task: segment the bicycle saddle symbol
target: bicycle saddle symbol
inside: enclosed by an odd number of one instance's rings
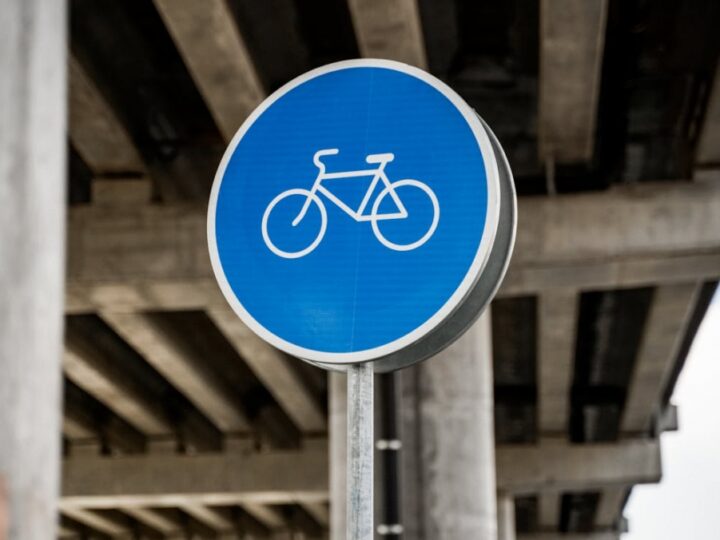
[[[434,193],[425,183],[412,179],[405,179],[391,182],[385,172],[385,166],[395,158],[393,153],[371,154],[366,157],[366,163],[378,166],[370,169],[327,173],[325,164],[321,161],[321,157],[339,154],[339,149],[321,149],[314,154],[313,161],[319,171],[311,190],[299,188],[286,190],[275,197],[266,208],[262,220],[262,234],[265,244],[276,255],[287,259],[300,258],[312,252],[321,242],[326,232],[328,219],[325,204],[318,194],[323,195],[357,222],[370,222],[377,240],[387,248],[398,251],[410,251],[422,246],[430,239],[437,227],[440,215],[438,199]],[[282,200],[297,198],[304,199],[299,214],[286,225],[296,227],[303,220],[312,204],[316,205],[320,214],[320,225],[317,234],[309,245],[297,251],[285,251],[277,247],[268,234],[268,222],[273,211]],[[390,220],[408,219],[409,213],[397,192],[400,187],[419,189],[431,201],[433,211],[432,220],[428,228],[420,238],[407,244],[396,243],[387,239],[380,230],[380,223]],[[356,211],[347,205],[323,185],[325,180],[355,178],[372,177],[370,184]],[[389,195],[395,207],[393,212],[380,212],[381,202]],[[371,204],[371,198],[379,181],[383,188]],[[370,211],[366,212],[369,205]]]

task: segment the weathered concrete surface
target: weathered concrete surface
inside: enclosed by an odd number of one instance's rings
[[[719,62],[716,72],[711,92],[708,103],[704,121],[698,140],[696,159],[697,166],[702,167],[711,167],[717,169],[720,164],[720,64]]]
[[[291,365],[295,360],[271,346],[251,331],[226,304],[208,309],[209,316],[259,379],[263,383],[296,426],[303,432],[324,432],[326,425],[325,415],[313,396]]]
[[[65,226],[66,84],[66,3],[62,0],[6,0],[0,9],[0,199],[2,206],[0,213],[0,481],[6,488],[10,540],[45,540],[55,537],[60,447],[60,406]]]
[[[660,283],[679,283],[720,277],[720,183],[668,183],[623,187],[600,193],[558,196],[551,198],[520,198],[517,242],[512,262],[499,295],[529,294],[550,289],[596,289],[638,286]],[[213,278],[207,251],[206,228],[206,207],[178,204],[163,206],[142,206],[134,209],[78,208],[72,210],[70,217],[68,274],[68,310],[73,312],[103,309],[194,309],[226,305]]]
[[[595,526],[598,528],[610,528],[616,525],[621,516],[621,507],[625,501],[629,486],[614,486],[616,487],[606,488],[601,492],[600,497],[595,515]]]
[[[445,351],[419,366],[418,408],[419,440],[419,473],[422,479],[422,518],[424,539],[461,540],[472,538],[483,540],[495,540],[497,534],[492,358],[490,315],[487,311],[467,333]]]
[[[700,284],[689,284],[669,285],[658,287],[655,292],[630,383],[621,420],[620,430],[623,434],[631,436],[648,432],[654,417],[659,415],[662,397],[677,359],[678,354],[700,290]]]
[[[241,35],[235,25],[233,14],[224,0],[208,0],[201,2],[190,0],[155,0],[155,4],[174,40],[188,68],[205,99],[218,127],[226,140],[230,140],[245,119],[264,97],[264,90]]]
[[[152,317],[141,313],[129,313],[111,312],[103,315],[104,320],[160,373],[189,399],[203,413],[217,426],[223,431],[235,432],[248,430],[249,424],[236,391],[227,382],[224,378],[208,369],[204,359],[197,356],[175,340],[160,327]]]
[[[541,0],[540,7],[539,148],[541,159],[553,159],[560,162],[579,162],[591,159],[594,147],[596,122],[607,13],[608,0]]]
[[[349,0],[349,6],[362,57],[390,59],[427,69],[427,60],[417,0]]]
[[[518,536],[518,540],[620,540],[620,537],[619,533],[613,532],[592,532],[588,533],[577,533],[573,534],[551,533],[542,533],[526,534]]]
[[[498,495],[498,540],[516,540],[515,521],[515,505],[513,497],[510,495],[502,493]]]
[[[567,436],[570,412],[570,388],[572,381],[575,350],[577,315],[579,303],[579,295],[573,290],[568,291],[558,290],[540,294],[538,301],[538,344],[537,348],[539,384],[538,395],[538,428],[542,435]]]
[[[301,501],[326,501],[328,497],[328,457],[325,441],[318,442],[306,441],[302,450],[294,451],[210,453],[194,455],[164,454],[150,454],[109,458],[84,456],[78,459],[68,458],[63,463],[62,507],[108,508],[130,506],[177,506],[185,504],[214,505],[240,504],[244,502],[267,504],[286,504]]]
[[[69,132],[72,143],[84,161],[96,175],[112,173],[123,173],[142,172],[145,168],[134,144],[128,133],[85,69],[75,57],[70,57],[69,62]]]
[[[662,474],[660,441],[643,439],[613,443],[583,444],[519,445],[498,446],[497,451],[497,479],[498,489],[504,492],[519,494],[531,494],[544,491],[553,492],[590,490],[613,486],[659,482]]]

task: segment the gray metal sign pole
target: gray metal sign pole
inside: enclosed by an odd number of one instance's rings
[[[347,540],[373,540],[373,450],[373,423],[374,419],[373,400],[373,389],[374,379],[372,363],[365,363],[350,366],[348,372],[347,440]]]

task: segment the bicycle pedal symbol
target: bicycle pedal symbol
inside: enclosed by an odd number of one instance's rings
[[[271,201],[265,211],[262,220],[262,236],[267,247],[278,256],[291,259],[300,258],[310,253],[320,244],[327,230],[327,212],[324,201],[320,198],[319,194],[323,195],[357,222],[370,222],[377,240],[387,248],[398,251],[410,251],[422,246],[431,238],[437,227],[440,215],[438,199],[429,186],[417,180],[407,179],[391,182],[384,171],[386,165],[394,159],[394,153],[373,154],[366,156],[366,162],[377,167],[369,169],[328,173],[321,157],[339,154],[339,149],[321,149],[314,154],[313,162],[318,168],[319,172],[311,189],[294,188],[282,192]],[[277,247],[268,234],[268,222],[273,209],[282,201],[293,197],[300,197],[304,200],[300,212],[288,225],[292,227],[298,226],[314,203],[317,207],[320,215],[320,225],[317,234],[307,247],[296,251],[285,251]],[[433,211],[432,220],[429,227],[419,239],[406,244],[395,243],[387,239],[380,230],[380,224],[386,221],[406,219],[410,214],[396,191],[401,187],[418,189],[428,197],[432,205]],[[372,177],[370,184],[356,211],[347,205],[322,184],[325,180],[355,178]],[[380,212],[381,202],[389,195],[396,208],[394,212]],[[378,182],[382,182],[382,189],[370,206],[370,201]],[[370,211],[365,213],[369,205]]]

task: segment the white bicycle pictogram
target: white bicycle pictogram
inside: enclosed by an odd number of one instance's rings
[[[271,201],[265,211],[262,220],[262,235],[266,245],[275,254],[284,258],[300,258],[312,252],[321,242],[326,232],[328,219],[325,204],[318,194],[322,194],[357,222],[370,222],[376,238],[387,248],[398,251],[408,251],[418,248],[427,242],[436,230],[441,212],[436,194],[425,184],[415,179],[405,179],[391,182],[385,172],[385,166],[396,157],[391,153],[373,154],[366,156],[366,162],[378,168],[328,173],[325,164],[321,161],[321,157],[339,154],[339,149],[319,149],[314,155],[313,160],[319,171],[311,189],[294,188],[282,192]],[[279,249],[271,239],[268,230],[268,221],[271,213],[278,203],[292,197],[301,197],[305,199],[299,214],[289,223],[294,227],[298,225],[306,215],[312,203],[317,206],[320,214],[320,227],[313,241],[306,247],[298,251],[286,251]],[[399,187],[411,187],[421,190],[430,200],[433,210],[432,220],[428,229],[419,239],[407,244],[401,244],[389,241],[380,230],[380,225],[383,221],[404,219],[408,217],[409,213],[396,191]],[[353,210],[323,185],[323,181],[327,180],[366,177],[370,176],[372,180],[357,210]],[[386,213],[379,212],[382,201],[388,194],[391,198],[397,211]],[[366,211],[378,182],[383,182],[383,188],[373,202],[369,214]]]

